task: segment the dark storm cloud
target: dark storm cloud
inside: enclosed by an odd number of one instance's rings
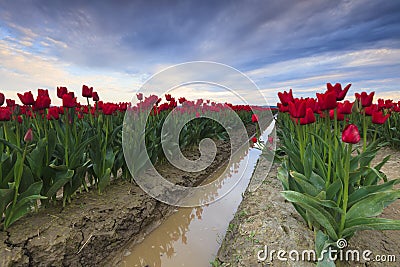
[[[380,46],[399,48],[400,30],[400,1],[288,1],[283,1],[94,1],[4,1],[0,3],[2,24],[18,39],[30,34],[26,30],[31,30],[31,38],[36,45],[30,48],[58,57],[70,63],[87,66],[108,67],[135,72],[148,65],[177,63],[190,60],[208,60],[219,61],[246,70],[250,70],[266,64],[328,52],[349,51]]]

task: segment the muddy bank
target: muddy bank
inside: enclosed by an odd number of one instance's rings
[[[258,260],[258,252],[267,246],[269,252],[282,249],[288,252],[292,250],[300,251],[314,249],[314,233],[307,228],[303,220],[298,214],[290,203],[284,200],[280,193],[282,189],[281,183],[276,177],[278,164],[274,164],[264,182],[257,191],[251,193],[246,191],[243,200],[238,209],[218,252],[217,259],[221,266],[261,266],[304,266],[315,266],[312,262],[306,262],[280,261],[275,258],[272,262],[267,259],[263,261]],[[349,242],[349,249],[368,250],[372,251],[373,255],[396,255],[396,261],[400,262],[400,231],[360,231]],[[400,172],[400,152],[387,148],[379,150],[377,157],[373,160],[377,163],[390,153],[392,157],[382,169],[389,179],[400,178]],[[400,199],[385,209],[382,217],[394,219],[400,219]],[[360,262],[348,262],[345,266],[398,266],[396,262]],[[260,172],[254,173],[252,177],[266,174],[262,167],[268,163],[261,157],[258,163],[260,167]],[[259,255],[263,257],[264,253]]]
[[[14,224],[5,232],[0,232],[0,266],[107,266],[109,260],[125,246],[128,242],[132,243],[139,239],[153,228],[172,212],[175,207],[164,204],[152,198],[145,193],[136,185],[117,178],[100,196],[93,191],[76,195],[71,203],[64,208],[57,206],[39,210],[39,212],[27,216]],[[209,167],[202,171],[194,173],[189,173],[181,171],[168,164],[158,165],[157,169],[168,179],[184,186],[196,186],[209,175],[224,165],[231,155],[230,142],[216,141],[218,151],[214,161]],[[185,156],[192,160],[199,158],[198,151],[185,151]],[[249,135],[255,133],[255,128],[253,124],[247,128]]]

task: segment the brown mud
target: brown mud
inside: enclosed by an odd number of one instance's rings
[[[175,208],[154,199],[141,190],[136,184],[117,178],[100,196],[94,191],[86,192],[76,195],[71,203],[64,208],[60,205],[42,209],[19,220],[6,231],[0,232],[0,266],[108,266],[110,261],[127,243],[138,242],[150,231],[164,220]],[[216,145],[218,149],[217,154],[212,164],[203,171],[192,173],[183,172],[167,163],[156,166],[157,170],[168,180],[184,186],[197,186],[210,175],[226,164],[231,154],[231,148],[230,143],[217,140]],[[199,157],[199,151],[182,151],[188,159],[194,160]],[[250,124],[247,128],[250,137],[255,132],[255,126]]]
[[[258,252],[267,248],[269,253],[273,250],[277,251],[281,249],[287,252],[294,250],[301,251],[314,249],[314,235],[290,203],[281,196],[282,186],[280,182],[276,177],[278,164],[274,164],[263,184],[254,192],[246,192],[242,201],[232,221],[216,257],[220,266],[250,266],[254,267],[269,266],[315,266],[313,262],[301,261],[278,261],[275,253],[273,262],[267,259],[263,261],[258,260]],[[368,250],[372,251],[371,260],[377,255],[386,257],[386,262],[371,261],[367,262],[362,260],[342,263],[343,266],[399,266],[400,258],[400,231],[359,231],[348,243],[348,249],[362,251]],[[389,148],[382,148],[374,160],[375,164],[379,162],[390,153],[391,157],[381,170],[391,179],[400,178],[400,151],[396,151]],[[386,207],[381,217],[400,220],[400,199]],[[259,162],[260,172],[254,173],[252,177],[265,174],[262,165],[266,165],[260,156]],[[396,262],[388,262],[389,255],[394,255]],[[259,257],[266,256],[262,252]]]

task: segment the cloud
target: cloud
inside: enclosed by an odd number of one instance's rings
[[[22,87],[53,86],[63,83],[79,88],[82,83],[93,82],[97,87],[122,92],[118,95],[110,93],[110,101],[125,98],[148,77],[167,66],[193,60],[207,60],[221,62],[232,66],[244,72],[254,79],[270,100],[276,102],[276,97],[268,95],[275,90],[297,88],[301,95],[309,95],[312,88],[322,88],[326,82],[353,82],[355,88],[371,89],[376,85],[383,92],[394,92],[398,83],[400,38],[400,24],[398,17],[400,10],[400,1],[369,1],[365,0],[351,1],[297,1],[283,0],[242,2],[234,1],[203,1],[199,2],[179,1],[166,2],[160,1],[71,1],[0,1],[0,26],[2,65],[0,72],[5,78],[2,85],[15,91]]]

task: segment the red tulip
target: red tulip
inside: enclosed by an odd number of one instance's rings
[[[8,107],[13,107],[17,104],[15,104],[15,100],[10,99],[6,99],[7,108]]]
[[[316,100],[317,99],[311,98],[307,98],[306,101],[306,106],[307,108],[311,108],[314,113],[318,112],[318,104]]]
[[[71,93],[64,94],[62,97],[62,99],[63,107],[70,108],[72,108],[76,106],[77,104],[76,98],[74,96],[73,92],[69,92]]]
[[[57,97],[61,99],[62,99],[63,95],[68,93],[67,87],[57,87]]]
[[[300,124],[303,125],[314,123],[316,120],[313,110],[311,108],[307,108],[305,117],[304,118],[300,118]]]
[[[351,102],[347,100],[342,103],[338,103],[337,109],[339,113],[344,114],[351,114],[352,112],[352,108],[354,103]]]
[[[49,94],[47,89],[38,89],[38,96],[45,96],[49,97]]]
[[[321,111],[333,109],[337,107],[336,93],[332,91],[328,91],[323,94],[319,94],[319,93],[316,94],[318,99],[318,106]]]
[[[82,87],[82,96],[88,98],[92,98],[93,88],[94,87],[90,87],[90,89],[88,86],[84,85]]]
[[[362,94],[356,93],[355,94],[355,98],[362,102],[361,103],[362,107],[367,107],[372,105],[373,97],[375,92],[370,92],[372,93],[368,94],[365,92],[360,93]]]
[[[371,105],[367,107],[366,106],[363,112],[365,113],[365,115],[370,116],[372,116],[372,114],[378,111],[378,105],[374,104]]]
[[[294,99],[294,102],[289,102],[289,111],[290,115],[294,118],[300,118],[305,117],[306,113],[306,101],[303,99],[296,99],[298,98]]]
[[[99,101],[99,97],[97,92],[92,92],[92,95],[93,101]]]
[[[35,103],[35,107],[37,110],[41,110],[44,109],[49,108],[51,103],[51,98],[50,100],[49,96],[43,95],[38,95],[38,96]]]
[[[117,105],[113,103],[104,103],[102,106],[103,114],[107,115],[111,115],[118,109],[118,105]]]
[[[277,103],[278,108],[279,112],[285,113],[289,111],[289,110],[288,106],[284,106],[283,104],[279,103]]]
[[[345,97],[351,85],[352,84],[348,84],[342,91],[342,87],[340,83],[336,83],[333,87],[331,83],[327,83],[327,90],[330,92],[335,92],[336,96],[336,100],[339,101],[343,100]]]
[[[31,128],[29,128],[24,137],[24,141],[28,143],[29,141],[30,143],[33,139],[33,133]]]
[[[342,141],[348,143],[354,144],[358,143],[361,139],[359,131],[357,126],[353,124],[350,124],[346,126],[342,133]]]
[[[143,93],[140,93],[136,94],[138,100],[141,101],[143,100]]]
[[[165,97],[167,101],[171,101],[172,98],[170,94],[165,94]]]
[[[252,122],[254,123],[258,122],[258,115],[256,114],[252,114]]]
[[[48,109],[47,118],[49,120],[58,120],[59,118],[59,108],[57,107],[51,107]]]
[[[2,106],[4,104],[5,98],[4,94],[2,93],[0,93],[0,106]]]
[[[21,101],[24,105],[33,105],[35,102],[31,91],[27,92],[26,92],[23,94],[17,93],[18,96]]]
[[[375,124],[384,124],[386,121],[390,116],[390,114],[384,115],[382,111],[377,111],[372,114],[372,122]]]
[[[11,118],[11,111],[9,107],[0,107],[0,121],[9,121]]]
[[[252,137],[251,140],[253,143],[257,143],[258,141],[259,140],[255,137]]]
[[[17,118],[18,123],[21,124],[22,124],[23,120],[22,116],[20,114]]]
[[[185,97],[180,97],[178,100],[180,104],[181,104],[187,101]],[[210,101],[208,100],[208,101]],[[208,102],[208,103],[210,103]]]
[[[292,90],[291,88],[289,92],[284,91],[283,93],[279,92],[278,91],[278,96],[282,104],[285,106],[289,105],[289,103],[294,101]]]

